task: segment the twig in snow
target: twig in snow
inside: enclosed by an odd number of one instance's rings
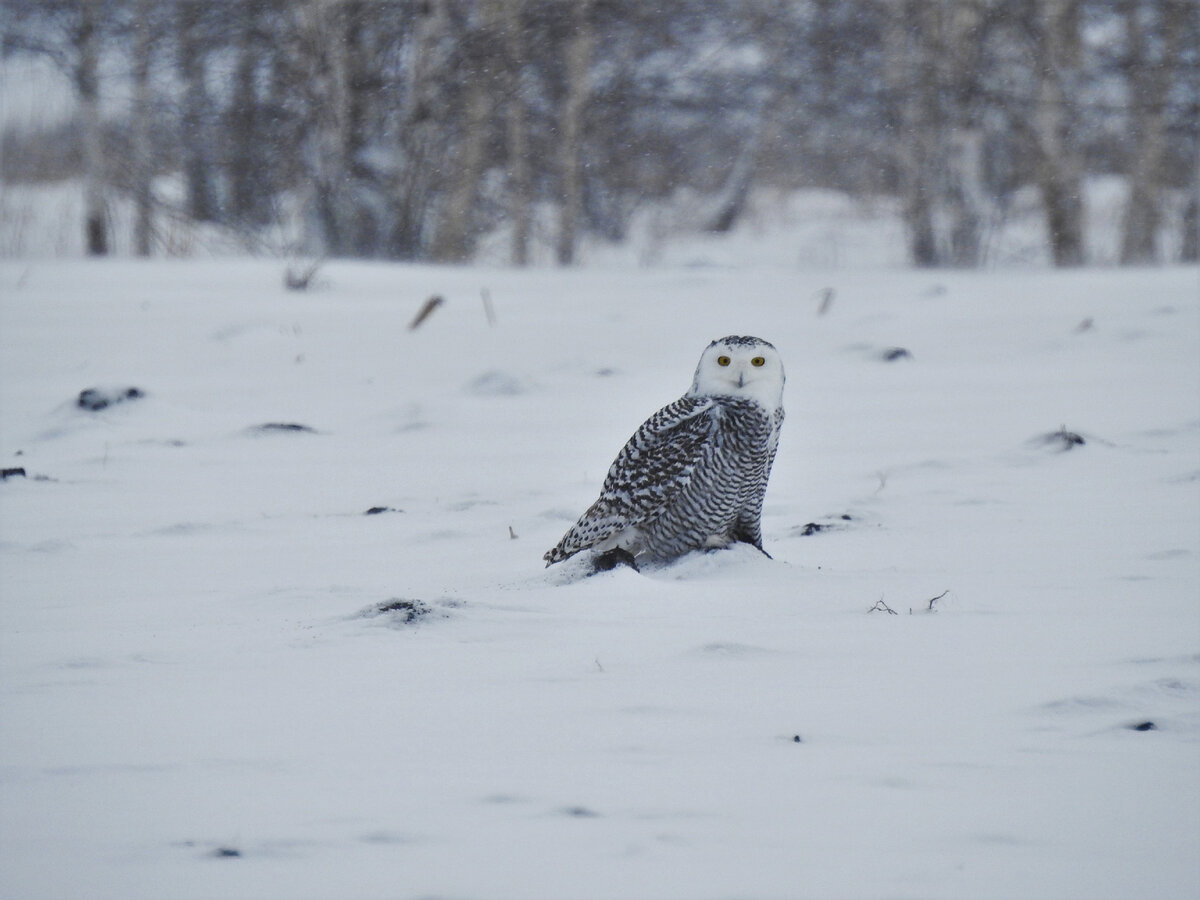
[[[892,615],[899,615],[896,611],[890,608],[884,601],[882,595],[878,602],[867,611],[869,612],[882,611]]]
[[[515,540],[519,537],[515,532],[512,526],[510,524],[508,527],[509,535],[510,539]]]
[[[823,316],[828,312],[831,307],[836,294],[835,288],[827,287],[817,293],[820,298],[820,302],[817,312],[817,316]]]
[[[481,289],[481,298],[486,318],[490,327],[494,327],[496,323],[494,309],[491,300],[490,292],[486,287]]]
[[[935,602],[946,596],[949,592],[948,588],[940,594],[932,598],[928,602],[927,611],[931,612],[935,611],[934,606]]]
[[[444,298],[439,295],[433,295],[427,299],[412,321],[409,325],[409,331],[415,331],[432,313],[439,306],[444,303]]]

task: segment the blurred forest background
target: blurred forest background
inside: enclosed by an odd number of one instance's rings
[[[582,236],[621,243],[640,210],[684,201],[696,232],[722,234],[737,227],[755,190],[797,191],[818,188],[893,203],[913,265],[971,267],[984,263],[986,237],[1007,215],[1019,191],[1035,197],[1049,260],[1060,266],[1087,264],[1085,182],[1100,175],[1122,184],[1116,262],[1138,264],[1196,260],[1200,241],[1200,2],[1193,0],[415,0],[3,0],[3,58],[52,61],[72,99],[69,117],[44,125],[4,120],[1,174],[5,187],[71,183],[82,196],[79,227],[88,254],[178,252],[170,237],[186,223],[202,223],[235,236],[248,252],[288,234],[295,252],[324,256],[451,262],[472,261],[484,236],[502,234],[505,259],[518,266],[532,262],[535,243],[560,264],[574,263]]]

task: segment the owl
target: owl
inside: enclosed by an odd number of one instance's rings
[[[646,420],[621,450],[609,470],[598,499],[544,557],[548,566],[590,549],[597,572],[624,562],[636,569],[641,562],[666,562],[700,548],[722,548],[743,541],[762,551],[761,509],[784,415],[781,398],[786,376],[774,345],[753,336],[728,336],[712,342],[702,353],[690,390]]]

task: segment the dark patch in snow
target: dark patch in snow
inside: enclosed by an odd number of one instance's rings
[[[413,598],[392,598],[371,606],[360,612],[357,618],[382,619],[389,627],[402,627],[409,626],[431,617],[447,619],[448,615],[443,609],[439,610],[425,601]],[[437,606],[445,608],[453,608],[462,605],[455,601],[440,601]]]
[[[360,836],[358,840],[363,843],[377,845],[398,845],[411,843],[411,839],[407,837],[389,832],[383,831],[378,831],[365,834]]]
[[[580,806],[570,806],[560,810],[564,815],[574,818],[599,818],[600,814],[586,807]]]
[[[795,734],[792,738],[793,742],[798,744],[804,742],[799,734]]]
[[[250,430],[253,433],[265,434],[270,433],[309,433],[313,434],[317,433],[315,429],[309,426],[297,423],[268,422],[257,426],[253,426]]]
[[[387,512],[396,511],[389,507],[385,506],[373,506],[365,511],[364,515],[378,515]]]
[[[519,379],[509,374],[496,370],[491,370],[480,375],[471,381],[467,386],[467,392],[479,396],[516,396],[526,392],[525,387]]]
[[[727,658],[747,658],[767,655],[773,652],[767,648],[753,645],[733,642],[714,642],[701,646],[700,651],[704,656]]]
[[[290,265],[284,271],[284,285],[286,289],[294,291],[304,291],[315,285],[314,278],[323,262],[321,258],[302,269],[298,267],[294,268]]]
[[[1063,425],[1059,430],[1041,435],[1033,440],[1038,443],[1061,452],[1066,452],[1077,446],[1082,446],[1087,443],[1081,435],[1067,430]]]
[[[596,555],[592,560],[593,569],[592,574],[612,570],[624,564],[635,571],[640,571],[635,558],[627,549],[615,548],[607,552]]]
[[[511,794],[499,793],[488,795],[482,798],[482,802],[488,804],[501,805],[514,804],[524,802],[524,798]]]
[[[1191,551],[1185,548],[1173,548],[1171,549],[1152,553],[1147,555],[1146,559],[1159,561],[1189,557],[1191,555]]]
[[[802,526],[795,527],[790,531],[791,536],[810,536],[829,531],[845,529],[845,524],[839,524],[853,521],[853,517],[848,514],[843,514],[837,517],[837,521],[817,522],[809,522]]]
[[[395,619],[404,623],[410,623],[430,613],[430,608],[420,600],[410,599],[393,599],[377,605],[378,613],[389,614]]]
[[[212,856],[219,858],[241,858],[242,854],[240,850],[232,847],[218,847],[212,852]]]
[[[912,359],[913,355],[906,348],[900,347],[891,347],[884,350],[881,355],[882,359],[887,362],[892,362],[904,359]]]
[[[97,411],[102,410],[112,405],[130,400],[139,399],[145,396],[144,392],[139,388],[130,386],[131,387],[105,388],[91,388],[81,391],[75,404],[80,408],[89,411]]]
[[[0,480],[6,480],[11,477],[26,477],[26,470],[22,467],[15,467],[13,468],[5,468],[0,471]]]
[[[1157,725],[1152,721],[1145,721],[1127,726],[1130,730],[1142,732],[1157,730]]]

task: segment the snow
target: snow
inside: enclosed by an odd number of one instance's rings
[[[1200,269],[932,272],[738,267],[514,271],[329,263],[309,293],[285,292],[281,262],[226,260],[160,262],[36,260],[0,262],[0,459],[26,471],[0,482],[0,896],[18,898],[627,898],[1192,898],[1200,891]],[[611,458],[644,417],[686,390],[701,349],[724,333],[757,334],[778,346],[788,373],[785,427],[763,517],[768,559],[746,547],[690,557],[657,572],[584,575],[572,562],[544,570],[540,557],[594,498]],[[73,405],[91,387],[145,392],[93,413]],[[431,294],[447,299],[415,332],[406,326]],[[1045,439],[1064,429],[1084,438],[1079,446]],[[486,287],[496,314],[490,326],[479,293]]]

